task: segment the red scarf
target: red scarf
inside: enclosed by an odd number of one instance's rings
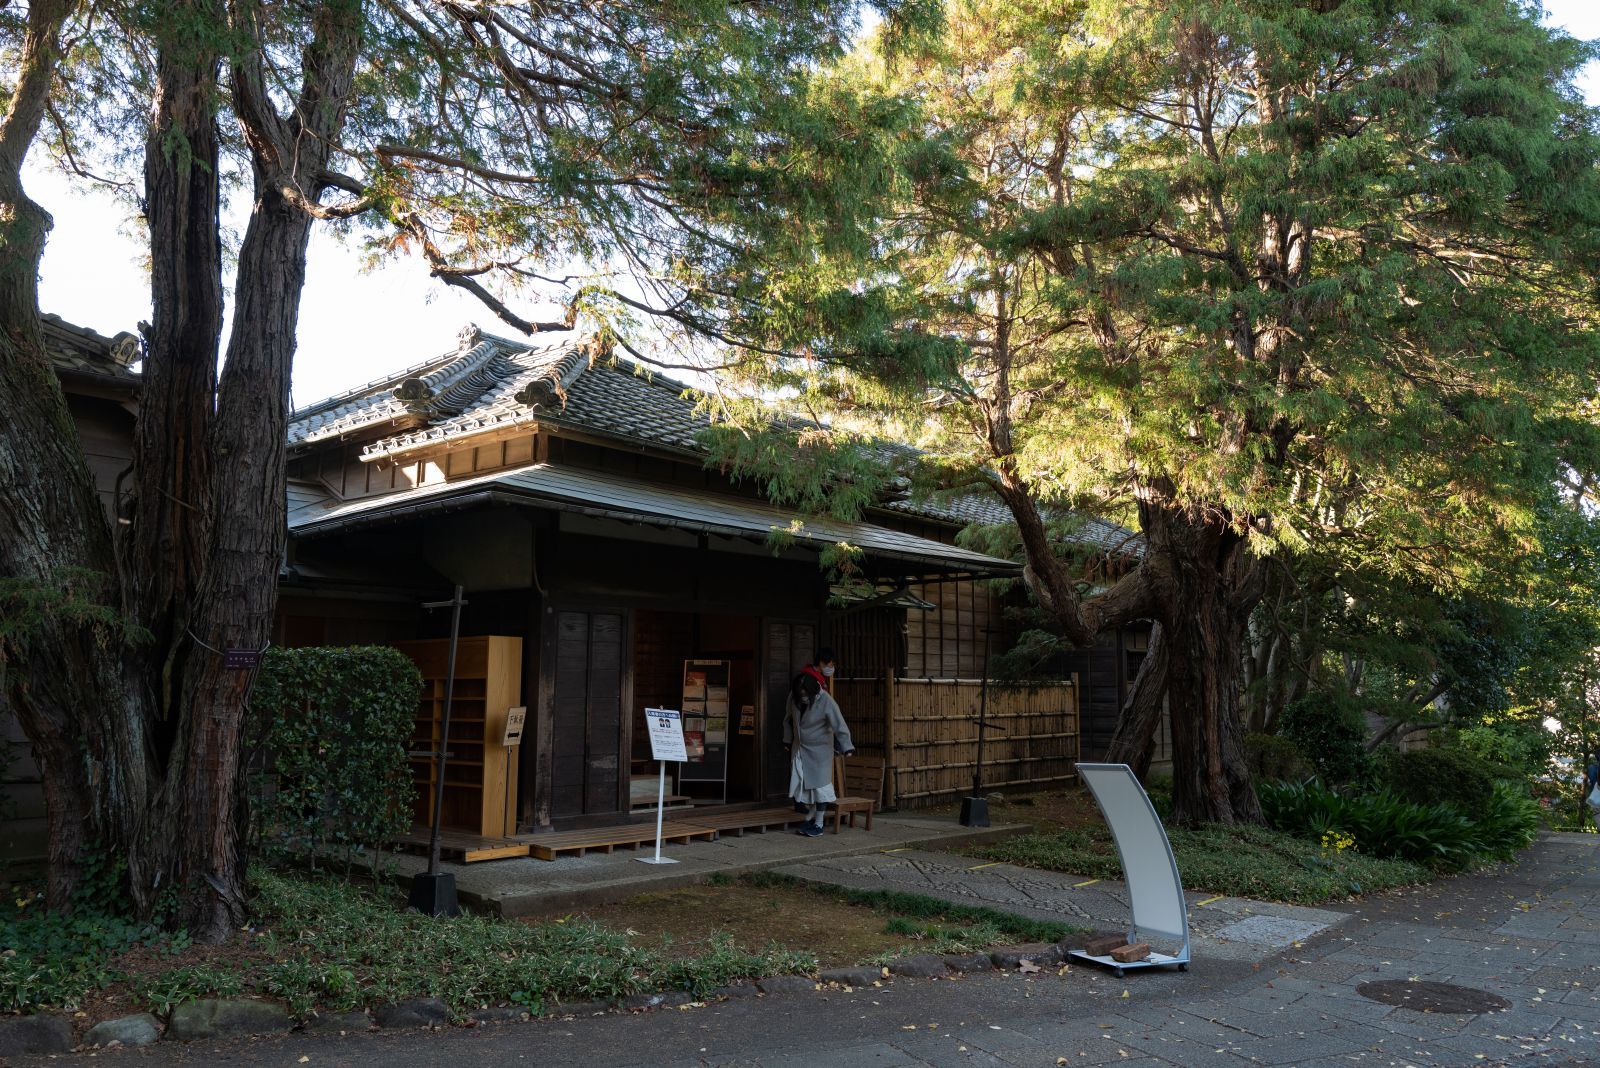
[[[815,678],[824,691],[828,689],[827,679],[814,665],[808,664],[803,669],[803,673],[808,674]]]

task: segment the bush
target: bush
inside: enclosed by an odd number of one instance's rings
[[[1281,714],[1278,730],[1279,736],[1293,744],[1310,762],[1320,777],[1329,782],[1340,784],[1362,781],[1370,775],[1372,761],[1364,748],[1368,730],[1359,708],[1347,699],[1323,692],[1312,692],[1290,703]]]
[[[269,848],[299,854],[312,861],[329,853],[343,858],[347,868],[363,850],[375,860],[383,844],[411,824],[414,789],[407,753],[421,687],[421,676],[414,664],[400,652],[387,646],[272,650],[266,655],[252,697],[252,731],[257,769],[251,777],[254,831]]]
[[[1438,802],[1450,804],[1463,814],[1473,818],[1488,806],[1494,794],[1496,770],[1489,762],[1463,748],[1448,746],[1397,752],[1389,757],[1383,772],[1387,787],[1404,800],[1423,805]]]
[[[1267,820],[1276,828],[1310,840],[1319,840],[1324,833],[1339,831],[1354,836],[1357,850],[1374,855],[1460,868],[1481,857],[1508,859],[1532,842],[1538,826],[1539,806],[1515,787],[1496,786],[1488,801],[1470,816],[1445,803],[1416,804],[1387,791],[1346,796],[1315,783],[1295,784],[1261,783],[1257,789]]]
[[[1506,783],[1497,783],[1488,802],[1476,816],[1474,821],[1483,851],[1499,860],[1511,860],[1516,852],[1532,844],[1537,835],[1541,814],[1540,805],[1521,788]]]
[[[1285,737],[1257,732],[1247,732],[1244,736],[1245,758],[1253,779],[1257,781],[1298,781],[1312,775],[1312,766],[1295,742]]]

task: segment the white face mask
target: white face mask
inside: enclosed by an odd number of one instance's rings
[[[821,669],[823,676],[827,678],[832,678],[835,673],[835,667],[831,665],[825,666]]]

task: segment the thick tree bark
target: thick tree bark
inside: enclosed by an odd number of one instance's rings
[[[220,58],[206,38],[220,32],[222,12],[207,0],[199,0],[185,11],[187,33],[176,32],[161,43],[151,124],[146,139],[145,192],[151,243],[153,316],[147,340],[140,414],[135,434],[133,496],[120,554],[125,595],[134,619],[153,636],[137,664],[149,715],[128,718],[109,739],[121,768],[115,808],[135,908],[142,916],[155,913],[158,895],[175,892],[180,903],[213,897],[214,887],[205,885],[206,870],[188,843],[192,828],[208,817],[209,806],[184,785],[197,774],[208,774],[204,738],[212,725],[194,714],[185,680],[210,657],[193,619],[193,599],[209,563],[212,507],[208,437],[214,409],[223,302],[220,230],[220,136],[215,115]],[[217,931],[193,930],[197,939],[218,940]]]
[[[114,566],[110,533],[90,479],[70,413],[45,350],[39,316],[37,282],[40,261],[52,220],[24,191],[20,170],[41,124],[58,59],[62,26],[75,7],[73,0],[38,0],[29,6],[27,28],[7,111],[0,123],[0,605],[7,626],[0,628],[1,698],[12,707],[41,767],[49,831],[48,906],[68,911],[94,827],[93,792],[101,777],[85,744],[84,711],[93,710],[114,716],[125,699],[116,658],[121,636],[112,589]]]
[[[1157,622],[1152,628],[1148,650],[1130,689],[1105,756],[1106,763],[1126,763],[1143,782],[1147,778],[1166,701],[1168,677],[1167,646],[1161,625]]]
[[[1243,646],[1249,613],[1261,596],[1265,564],[1247,553],[1244,534],[1225,512],[1175,504],[1170,486],[1159,482],[1143,495],[1139,510],[1148,548],[1140,569],[1147,571],[1156,595],[1157,617],[1165,636],[1174,765],[1174,821],[1179,824],[1261,822],[1262,814],[1244,760],[1239,687]]]

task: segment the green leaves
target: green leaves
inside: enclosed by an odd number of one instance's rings
[[[367,855],[373,865],[392,837],[410,827],[415,789],[406,752],[413,730],[422,678],[408,657],[391,647],[373,647],[274,649],[267,652],[251,698],[251,735],[263,758],[251,775],[253,831],[270,849],[285,851],[311,861],[340,856],[348,867],[357,855]]]

